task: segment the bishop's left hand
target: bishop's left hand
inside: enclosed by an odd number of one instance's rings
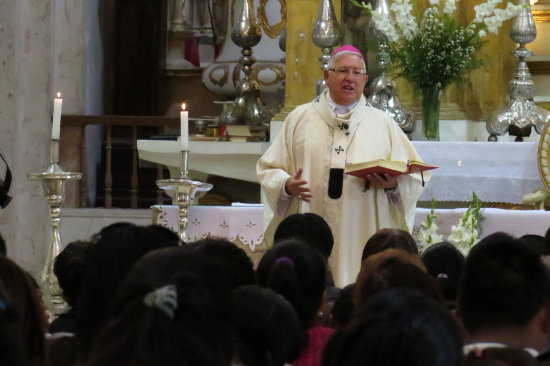
[[[393,188],[397,187],[398,180],[398,176],[393,176],[389,174],[385,173],[386,174],[371,174],[366,176],[366,179],[370,182],[371,186],[373,185],[378,188],[392,189]]]

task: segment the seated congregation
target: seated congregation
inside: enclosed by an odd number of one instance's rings
[[[351,365],[388,366],[533,365],[550,363],[550,275],[544,263],[550,253],[550,228],[545,237],[531,236],[517,238],[498,232],[487,236],[473,247],[466,257],[450,243],[437,243],[421,253],[409,232],[384,228],[371,237],[365,245],[356,282],[340,289],[335,286],[327,264],[332,251],[333,239],[330,228],[320,216],[307,213],[291,215],[282,221],[275,234],[275,244],[263,255],[256,269],[243,250],[225,239],[209,238],[180,246],[178,235],[163,227],[118,223],[105,227],[88,241],[69,243],[55,260],[54,270],[70,310],[48,324],[48,316],[41,301],[41,290],[33,278],[6,255],[4,241],[0,259],[0,365],[27,366],[203,365],[214,366],[346,366]]]

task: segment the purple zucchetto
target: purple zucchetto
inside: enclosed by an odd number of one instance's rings
[[[351,52],[357,54],[364,62],[365,60],[361,52],[356,48],[350,45],[343,45],[335,50],[331,53],[331,57],[341,52],[348,51],[346,52]]]

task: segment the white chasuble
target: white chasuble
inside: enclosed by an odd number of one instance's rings
[[[392,205],[383,189],[372,186],[365,192],[365,180],[344,174],[341,195],[337,198],[329,197],[329,177],[331,169],[344,168],[346,164],[357,163],[378,159],[384,159],[404,161],[411,160],[421,160],[411,143],[395,122],[383,112],[368,105],[366,99],[362,97],[356,107],[347,115],[336,117],[328,105],[326,91],[312,102],[298,107],[289,114],[281,131],[257,164],[257,175],[262,188],[262,200],[265,206],[264,222],[266,240],[271,244],[274,232],[281,220],[289,214],[311,212],[320,215],[327,221],[332,230],[335,242],[329,263],[337,286],[342,287],[355,281],[361,265],[361,254],[367,240],[377,231],[384,228],[397,228],[412,231],[416,202],[422,191],[422,179],[418,173],[398,177],[398,186],[401,208]],[[300,168],[304,169],[301,177],[307,181],[313,197],[309,203],[293,198],[283,216],[277,215],[281,192],[288,177],[295,175]],[[424,181],[429,180],[429,173],[424,172]]]

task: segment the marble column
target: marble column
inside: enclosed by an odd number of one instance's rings
[[[11,195],[13,199],[9,206],[0,212],[0,232],[6,241],[9,256],[38,278],[44,262],[50,230],[47,207],[40,184],[27,179],[27,173],[44,171],[48,164],[52,106],[55,90],[63,91],[63,113],[80,113],[81,106],[82,44],[82,0],[54,0],[46,2],[34,0],[7,0],[0,3],[0,17],[2,26],[0,30],[0,96],[0,125],[2,129],[0,135],[0,145],[13,172]]]

